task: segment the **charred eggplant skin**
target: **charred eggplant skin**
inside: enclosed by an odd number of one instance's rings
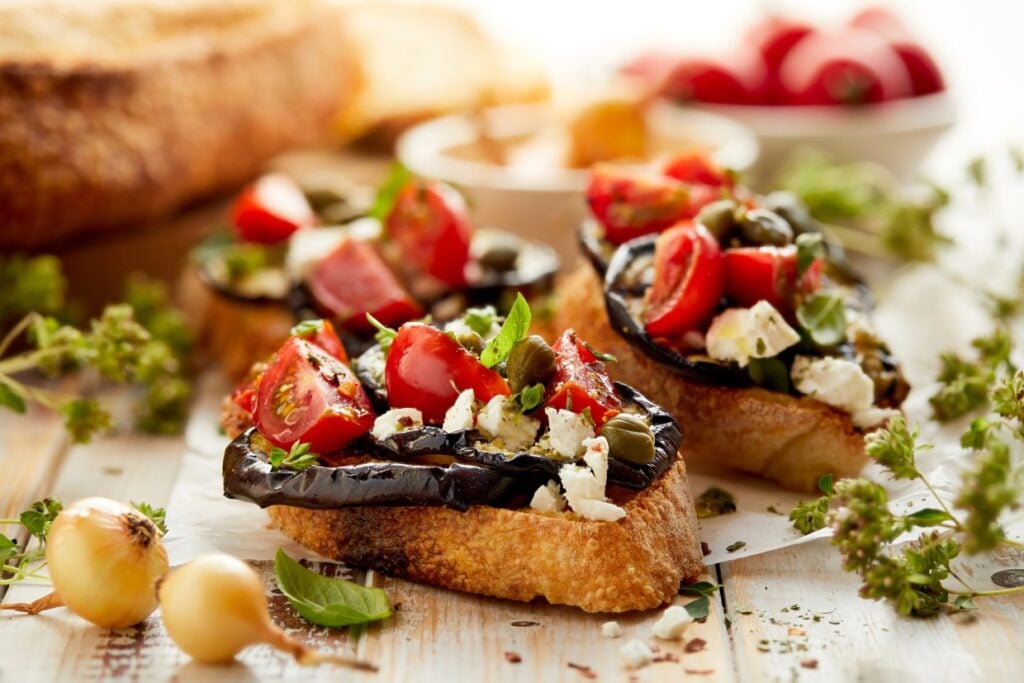
[[[450,455],[462,461],[473,462],[517,478],[528,477],[544,482],[558,478],[558,470],[566,462],[535,453],[523,452],[511,454],[474,447],[480,438],[473,430],[447,433],[435,426],[428,425],[421,428],[401,432],[386,439],[374,442],[384,458],[403,459],[432,454]],[[616,383],[616,390],[627,407],[633,407],[638,415],[644,416],[650,423],[655,445],[655,455],[651,461],[642,465],[627,462],[613,458],[609,460],[608,482],[632,489],[642,489],[648,486],[670,466],[682,442],[682,432],[677,422],[670,414],[628,385]]]
[[[225,497],[251,502],[263,507],[282,505],[314,509],[331,509],[367,505],[399,505],[442,506],[465,512],[472,504],[505,505],[517,498],[529,496],[543,481],[529,477],[515,477],[487,467],[457,463],[445,466],[425,465],[400,462],[371,462],[339,466],[313,466],[301,471],[272,470],[266,454],[251,442],[256,428],[251,428],[231,442],[225,452],[222,471]]]

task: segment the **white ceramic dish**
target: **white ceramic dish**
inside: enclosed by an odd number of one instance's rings
[[[873,161],[885,166],[899,178],[910,180],[917,174],[924,159],[941,137],[955,121],[955,103],[952,94],[944,93],[883,103],[860,108],[815,106],[803,107],[720,105],[701,105],[694,107],[666,105],[678,111],[703,111],[731,118],[747,126],[757,134],[761,148],[761,155],[755,167],[755,178],[762,185],[768,183],[791,153],[800,147],[813,147],[844,161]]]
[[[549,243],[557,249],[565,269],[580,257],[575,231],[587,212],[583,194],[588,178],[588,170],[563,168],[555,164],[503,165],[458,154],[458,149],[479,141],[482,123],[476,117],[456,115],[435,119],[416,126],[404,134],[397,143],[397,156],[402,163],[417,175],[442,180],[455,185],[466,195],[475,223],[510,229],[529,239]],[[653,148],[658,156],[695,148],[707,150],[718,163],[740,171],[748,170],[758,159],[757,139],[749,129],[719,115],[703,111],[687,110],[660,103],[649,109],[647,120]],[[559,120],[552,109],[541,104],[492,108],[483,113],[489,138],[497,140],[515,139],[537,133]]]

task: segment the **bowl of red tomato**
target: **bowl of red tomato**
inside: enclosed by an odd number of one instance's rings
[[[929,151],[955,120],[955,108],[941,67],[904,22],[889,10],[874,6],[858,12],[841,25],[823,26],[780,15],[767,16],[747,29],[738,45],[722,57],[645,54],[623,67],[623,73],[682,110],[699,109],[723,115],[749,126],[758,135],[762,152],[756,170],[761,176],[770,176],[797,147],[814,147],[838,159],[876,161],[903,178],[914,174]]]

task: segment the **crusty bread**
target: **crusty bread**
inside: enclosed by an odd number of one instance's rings
[[[464,512],[438,507],[387,507],[375,506],[320,510],[281,506],[268,508],[269,514],[285,534],[318,553],[342,562],[456,590],[523,601],[544,597],[550,603],[572,605],[589,612],[620,612],[655,608],[673,599],[682,581],[695,579],[704,571],[696,517],[682,458],[678,456],[673,466],[651,486],[638,492],[610,485],[609,498],[626,508],[626,518],[614,523],[584,520],[571,513],[553,513],[475,506]]]
[[[158,216],[188,201],[237,184],[255,173],[272,155],[325,131],[351,87],[350,53],[340,35],[341,12],[323,0],[228,0],[220,3],[207,0],[93,0],[17,0],[0,4],[0,248],[38,247],[78,233],[131,224]]]
[[[589,264],[584,264],[568,275],[558,287],[559,299],[551,329],[571,327],[601,350],[616,355],[618,362],[608,364],[609,372],[615,379],[634,386],[667,410],[679,421],[684,433],[683,451],[690,462],[706,461],[762,476],[792,490],[814,492],[821,476],[830,472],[837,478],[855,476],[867,462],[862,433],[855,430],[849,415],[815,400],[756,388],[736,388],[703,384],[686,380],[633,347],[609,326],[600,281]]]
[[[232,382],[237,382],[244,378],[254,363],[272,356],[288,338],[295,321],[291,312],[284,304],[252,303],[224,295],[204,283],[197,274],[194,267],[190,266],[183,271],[178,292],[190,328],[196,333],[198,345],[209,358],[221,367]]]

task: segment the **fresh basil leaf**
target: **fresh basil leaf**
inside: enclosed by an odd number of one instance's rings
[[[953,519],[950,514],[942,510],[933,508],[925,508],[914,512],[906,516],[906,520],[915,526],[922,527],[927,527],[936,526]]]
[[[747,370],[752,381],[759,386],[763,386],[780,392],[789,392],[791,387],[790,382],[789,372],[784,363],[779,358],[772,357],[768,358],[750,358]]]
[[[472,330],[484,338],[488,336],[494,323],[498,317],[495,308],[490,306],[479,308],[468,308],[463,316],[463,322]]]
[[[401,164],[396,162],[390,169],[383,183],[379,186],[376,197],[367,214],[383,223],[391,212],[400,191],[413,177],[410,171]]]
[[[167,534],[168,529],[166,525],[166,510],[163,508],[155,508],[151,505],[145,502],[132,502],[130,505],[153,522],[162,537]]]
[[[796,238],[797,254],[797,274],[798,278],[803,276],[814,261],[816,259],[824,256],[824,249],[823,234],[815,232],[811,232],[801,234]]]
[[[366,313],[366,319],[371,325],[377,329],[374,339],[379,344],[382,351],[386,354],[397,335],[397,330],[386,326],[369,313]]]
[[[386,592],[378,588],[368,588],[346,580],[330,578],[308,570],[279,548],[275,560],[275,574],[279,588],[302,617],[315,624],[334,628],[367,623],[391,617],[392,611]]]
[[[516,298],[498,334],[488,344],[480,356],[481,363],[486,367],[490,368],[507,359],[514,345],[526,336],[531,322],[531,313],[529,305],[521,293],[517,293]]]
[[[680,587],[679,592],[681,594],[701,596],[708,596],[712,595],[720,589],[720,585],[707,581],[701,581]]]
[[[19,520],[22,525],[26,527],[30,534],[41,541],[45,541],[46,537],[53,522],[63,509],[61,502],[53,498],[46,498],[36,502],[27,510],[21,513]]]
[[[836,292],[822,292],[815,295],[803,303],[797,310],[797,318],[800,324],[807,332],[815,343],[821,346],[835,346],[846,339],[847,322],[844,302],[842,296]]]
[[[821,492],[827,496],[833,496],[833,474],[825,474],[818,480],[818,487]]]
[[[737,508],[734,496],[730,492],[715,486],[709,488],[699,495],[695,502],[695,506],[698,518],[708,518],[730,513],[735,512]]]
[[[0,383],[0,406],[8,408],[19,414],[25,414],[27,406],[24,400],[20,395],[16,393],[6,384]]]
[[[696,621],[701,621],[708,618],[710,610],[710,599],[707,595],[704,595],[686,604],[685,608],[690,617]]]

